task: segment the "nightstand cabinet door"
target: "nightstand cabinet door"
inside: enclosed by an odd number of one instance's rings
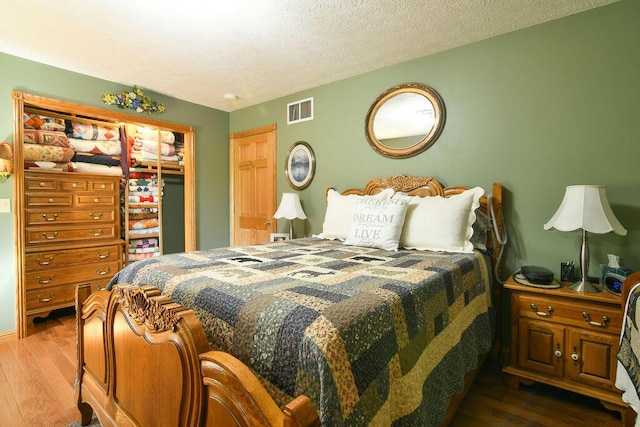
[[[586,384],[615,391],[614,387],[616,366],[616,356],[618,349],[618,336],[610,334],[578,329],[569,329],[566,350],[568,358],[565,374],[567,378]]]
[[[518,363],[521,367],[548,374],[560,377],[563,375],[563,361],[564,357],[563,352],[565,327],[544,321],[537,321],[524,318],[519,319],[519,342]]]

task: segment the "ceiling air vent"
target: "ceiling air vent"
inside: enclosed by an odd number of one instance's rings
[[[313,120],[313,97],[287,104],[287,125],[292,124],[310,120]]]

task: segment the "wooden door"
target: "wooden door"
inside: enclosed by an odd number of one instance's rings
[[[525,368],[559,377],[563,377],[563,364],[564,326],[548,322],[531,320],[524,318],[520,318],[519,323],[519,366]]]
[[[270,241],[270,233],[276,232],[276,220],[272,217],[276,210],[276,177],[275,173],[276,145],[276,128],[274,124],[260,128],[231,134],[231,163],[232,167],[231,188],[231,198],[232,204],[231,245],[246,245]]]

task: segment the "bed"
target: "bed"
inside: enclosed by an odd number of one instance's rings
[[[328,191],[327,213],[321,236],[257,245],[166,255],[135,262],[117,273],[107,290],[77,296],[78,328],[78,364],[76,398],[84,426],[95,411],[103,425],[313,426],[368,425],[447,425],[484,358],[498,349],[496,311],[501,286],[492,277],[499,269],[503,246],[502,186],[494,183],[490,198],[469,187],[444,187],[435,178],[398,176],[371,180],[362,190]],[[469,249],[452,252],[382,248],[366,243],[374,232],[362,225],[354,244],[353,223],[345,242],[333,238],[329,215],[332,197],[343,202],[357,198],[355,218],[390,218],[387,212],[374,209],[397,209],[397,204],[409,204],[400,226],[404,234],[409,226],[419,229],[438,225],[417,214],[427,203],[434,203],[441,221],[453,221],[447,210],[464,202],[472,192],[471,215],[464,216],[466,239],[471,238],[468,228],[473,225],[475,235],[487,235]],[[405,248],[417,243],[403,234]],[[488,222],[479,230],[480,218]]]
[[[635,416],[640,410],[640,311],[639,297],[640,299],[640,272],[634,272],[623,282],[622,296],[624,316],[619,349],[617,357],[616,387],[622,391],[622,400],[627,403],[632,410],[627,410],[624,415],[622,423],[626,426],[640,426],[640,417]]]

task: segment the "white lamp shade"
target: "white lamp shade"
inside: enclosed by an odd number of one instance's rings
[[[305,213],[302,208],[298,194],[294,193],[283,193],[281,201],[279,206],[275,214],[274,213],[274,218],[278,219],[285,218],[290,220],[297,219],[306,219],[307,217]]]
[[[605,189],[603,186],[593,185],[575,185],[566,187],[566,192],[559,208],[553,216],[544,226],[545,231],[552,228],[562,231],[573,231],[579,229],[583,229],[589,232],[599,234],[607,233],[612,231],[620,235],[626,235],[627,231],[621,224],[615,216],[607,200]]]

